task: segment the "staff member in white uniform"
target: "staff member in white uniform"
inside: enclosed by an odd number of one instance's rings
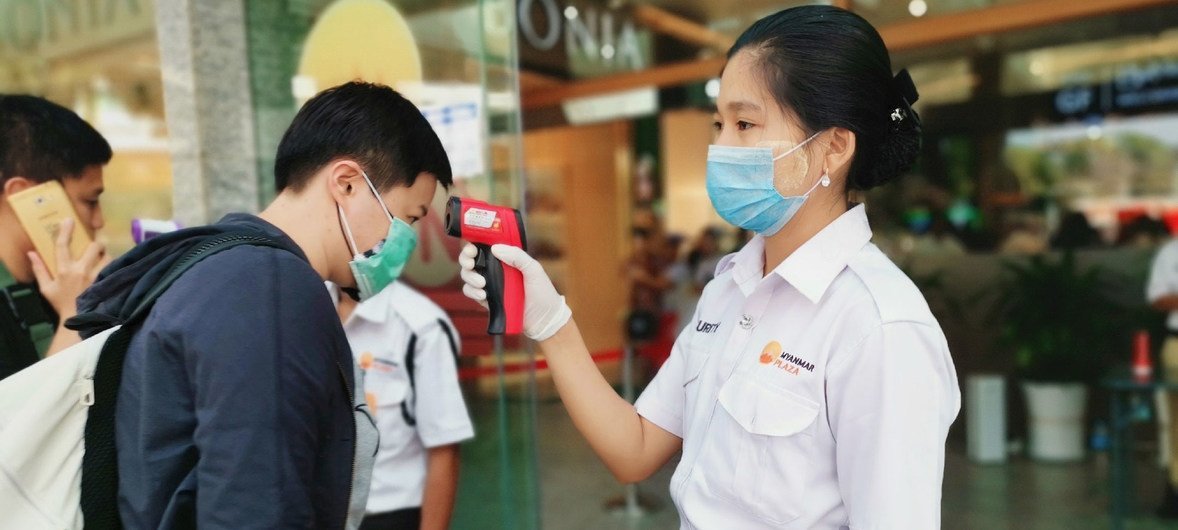
[[[1147,285],[1147,300],[1153,309],[1168,314],[1166,323],[1169,336],[1164,343],[1161,356],[1161,364],[1168,373],[1178,372],[1178,240],[1173,240],[1161,247],[1153,261]],[[1178,422],[1175,417],[1178,412],[1178,392],[1158,391],[1159,417],[1159,435],[1167,458],[1169,475],[1162,503],[1157,512],[1158,517],[1166,519],[1178,519],[1178,453]]]
[[[730,223],[758,233],[741,251],[720,261],[716,278],[706,287],[692,325],[680,335],[669,360],[633,407],[618,397],[594,365],[569,310],[536,261],[515,247],[493,247],[499,259],[524,271],[526,292],[525,333],[540,343],[573,422],[618,479],[624,482],[644,480],[682,449],[670,489],[684,528],[717,529],[939,529],[945,438],[960,408],[958,383],[943,333],[915,285],[873,245],[863,206],[850,204],[847,190],[865,190],[894,179],[914,162],[920,143],[919,119],[910,106],[917,96],[906,73],[893,78],[889,56],[877,32],[859,16],[834,7],[813,5],[788,9],[758,21],[730,49],[717,103],[715,144],[708,149],[707,188],[715,209]],[[485,300],[484,279],[473,271],[474,248],[466,248],[461,259],[468,297]]]
[[[359,305],[328,284],[341,316],[345,331],[357,362],[364,371],[363,381],[370,410],[374,411],[380,438],[362,530],[443,530],[449,527],[456,495],[459,469],[459,443],[473,438],[474,432],[459,384],[456,360],[460,349],[458,337],[450,320],[443,310],[423,295],[399,281]]]

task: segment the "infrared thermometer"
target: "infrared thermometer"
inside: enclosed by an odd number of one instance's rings
[[[469,241],[479,249],[474,270],[486,279],[487,302],[490,314],[487,333],[491,335],[516,335],[522,333],[525,295],[522,272],[504,264],[491,253],[491,246],[498,244],[510,245],[526,250],[526,235],[522,216],[519,210],[470,199],[451,197],[447,203],[445,224],[448,235]]]

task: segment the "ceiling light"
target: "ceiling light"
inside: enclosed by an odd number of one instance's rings
[[[911,0],[908,6],[908,9],[911,15],[915,17],[921,17],[927,13],[928,6],[925,0]]]
[[[720,89],[720,81],[718,78],[714,78],[705,83],[705,92],[708,97],[712,99],[716,99],[718,97]]]

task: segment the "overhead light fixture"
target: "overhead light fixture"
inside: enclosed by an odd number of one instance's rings
[[[567,99],[561,104],[566,120],[573,125],[582,125],[654,115],[658,113],[658,90],[651,86],[637,89],[601,95]]]
[[[571,6],[571,5],[566,7],[564,11],[564,15],[566,19],[571,20],[578,18],[579,12],[575,6]]]
[[[928,6],[925,0],[911,0],[908,6],[909,13],[915,17],[923,17],[927,12]]]
[[[1042,76],[1045,72],[1045,66],[1042,59],[1035,59],[1030,62],[1029,69],[1032,74],[1036,76]]]
[[[708,81],[705,85],[705,93],[709,98],[714,99],[718,97],[720,89],[720,80],[717,78],[713,78]]]

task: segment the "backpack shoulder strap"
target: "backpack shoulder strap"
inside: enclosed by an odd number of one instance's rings
[[[157,299],[176,281],[185,273],[201,261],[218,253],[243,245],[247,245],[286,249],[285,245],[272,237],[260,232],[250,230],[225,233],[211,238],[207,241],[199,244],[174,264],[164,277],[145,296],[138,306],[128,313],[123,320],[125,324],[139,321],[147,316]]]
[[[109,336],[102,349],[94,373],[94,402],[89,411],[85,428],[85,447],[82,464],[81,497],[80,502],[84,519],[84,527],[88,530],[118,530],[122,528],[118,507],[118,483],[117,450],[115,443],[115,420],[117,395],[121,379],[124,359],[135,332],[159,297],[178,279],[200,261],[220,252],[243,245],[261,246],[288,250],[287,246],[272,237],[257,231],[234,231],[211,237],[190,250],[177,261],[136,307],[123,315],[121,328]]]

